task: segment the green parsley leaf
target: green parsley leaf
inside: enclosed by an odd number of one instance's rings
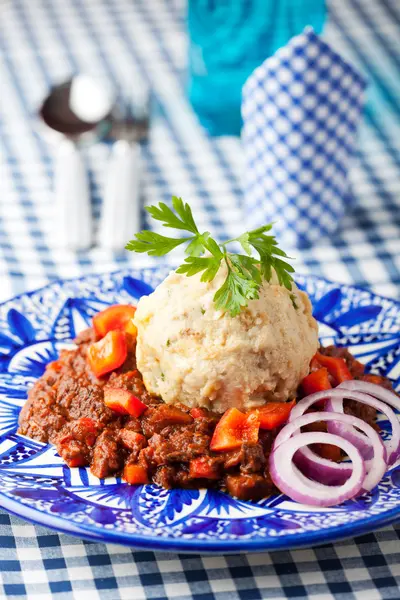
[[[249,243],[249,234],[250,233],[246,232],[245,233],[238,237],[237,240],[241,245],[243,249],[246,253],[250,257],[252,252],[251,246]]]
[[[292,289],[292,285],[293,279],[290,274],[294,272],[294,268],[289,264],[281,260],[274,257],[273,262],[273,266],[277,275],[279,283],[283,286],[290,291]]]
[[[252,257],[243,255],[231,254],[229,256],[229,260],[234,269],[244,277],[250,280],[254,280],[257,284],[261,284],[262,278],[259,266],[259,261]]]
[[[210,236],[210,232],[206,232],[200,235],[200,234],[193,238],[189,245],[188,245],[184,253],[190,256],[201,256],[205,252],[207,241]]]
[[[145,207],[150,215],[166,227],[188,232],[191,236],[183,238],[170,238],[151,231],[141,231],[126,245],[126,249],[155,256],[163,256],[182,244],[187,243],[185,250],[186,257],[183,264],[177,269],[177,273],[184,274],[189,277],[201,273],[201,281],[208,282],[213,280],[224,263],[227,271],[226,279],[214,296],[214,302],[217,309],[229,313],[234,317],[251,300],[259,297],[259,291],[263,281],[270,281],[274,271],[280,285],[291,291],[293,282],[292,274],[295,269],[284,259],[288,258],[285,252],[279,248],[275,237],[269,233],[273,224],[268,224],[221,243],[217,243],[208,232],[201,233],[196,226],[190,206],[178,197],[172,196],[172,208],[161,202],[156,206]],[[246,254],[236,254],[228,251],[227,246],[232,242],[239,243]],[[293,306],[297,308],[295,295],[290,294]],[[254,252],[258,253],[258,259],[253,256]]]
[[[203,271],[201,278],[201,281],[206,282],[213,280],[220,268],[222,257],[219,258],[212,256],[210,257],[189,257],[185,259],[185,263],[183,264],[177,269],[177,273],[184,274],[191,276]]]
[[[148,231],[143,231],[136,234],[135,239],[128,242],[125,248],[128,250],[134,251],[140,253],[148,253],[149,256],[163,256],[167,254],[173,249],[189,240],[191,238],[184,238],[178,239],[166,237],[154,232]]]
[[[153,218],[162,222],[165,227],[184,230],[195,234],[199,233],[196,225],[194,221],[191,209],[189,205],[183,203],[182,199],[174,196],[172,198],[172,205],[176,212],[176,214],[164,203],[160,202],[158,206],[150,206],[145,208]]]
[[[243,307],[247,306],[249,300],[258,298],[259,285],[255,281],[245,278],[238,272],[228,267],[228,274],[224,283],[214,296],[214,302],[217,310],[226,311],[227,309],[232,317],[236,316],[239,314]]]

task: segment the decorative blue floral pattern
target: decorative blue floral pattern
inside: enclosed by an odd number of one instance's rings
[[[240,501],[215,491],[197,490],[166,490],[154,485],[131,487],[117,478],[98,480],[86,468],[70,469],[63,464],[54,447],[30,440],[17,434],[18,415],[30,387],[43,372],[47,362],[55,359],[61,349],[70,345],[78,332],[88,326],[94,314],[109,304],[131,302],[148,293],[166,276],[166,270],[143,269],[56,283],[35,292],[18,297],[0,307],[0,504],[21,516],[83,537],[152,548],[167,548],[185,551],[227,551],[291,547],[334,539],[370,529],[400,517],[400,465],[392,469],[372,493],[332,509],[318,510],[296,504],[282,494],[253,504]],[[298,277],[298,285],[311,296],[323,343],[347,347],[374,372],[387,375],[400,386],[400,305],[395,302],[352,287],[336,285],[315,277]],[[381,421],[386,436],[389,428],[387,421]]]

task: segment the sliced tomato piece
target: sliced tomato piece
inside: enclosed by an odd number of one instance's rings
[[[260,428],[263,429],[270,430],[280,426],[286,423],[292,409],[296,405],[294,400],[291,402],[270,402],[264,406],[253,410],[251,412],[257,415],[260,423]]]
[[[128,483],[132,485],[137,485],[149,483],[148,475],[147,470],[143,467],[139,465],[135,464],[129,464],[124,467],[122,478]]]
[[[347,366],[346,362],[343,358],[326,356],[322,354],[318,353],[315,356],[317,361],[321,366],[326,368],[333,379],[336,386],[343,382],[348,380],[352,380],[353,378],[350,371]]]
[[[139,417],[147,408],[147,405],[142,402],[138,397],[128,390],[122,388],[104,387],[104,403],[112,410],[121,414],[128,414],[135,417]]]
[[[190,461],[189,468],[189,477],[194,478],[200,478],[216,480],[220,478],[220,475],[218,467],[215,463],[215,459],[207,456],[201,456],[195,458]]]
[[[128,332],[136,337],[137,330],[132,321],[136,311],[136,307],[129,305],[124,305],[113,305],[100,312],[93,317],[93,327],[98,337],[102,338],[109,332],[113,330],[119,330]]]
[[[103,339],[90,345],[88,349],[88,362],[94,374],[98,377],[100,377],[118,368],[125,362],[127,355],[127,346],[125,333],[117,330],[108,332]]]
[[[258,416],[254,413],[244,414],[236,408],[230,408],[222,416],[215,429],[210,445],[211,451],[225,451],[232,450],[241,446],[243,442],[248,442],[253,444],[257,443],[260,424]]]

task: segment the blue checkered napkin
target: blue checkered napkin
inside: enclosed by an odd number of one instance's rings
[[[287,246],[305,247],[335,231],[349,201],[348,172],[351,157],[355,148],[357,127],[361,117],[365,82],[359,73],[317,36],[311,28],[306,28],[302,34],[295,37],[253,72],[243,87],[242,115],[244,124],[242,133],[247,165],[245,180],[245,201],[249,227],[253,228],[274,220],[277,237]]]

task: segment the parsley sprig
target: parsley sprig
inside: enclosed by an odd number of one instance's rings
[[[145,207],[151,216],[162,223],[164,227],[187,232],[188,236],[180,238],[170,238],[154,232],[146,230],[136,234],[134,239],[126,244],[126,249],[140,253],[146,253],[151,256],[164,256],[180,245],[187,243],[185,251],[186,257],[184,262],[176,271],[189,277],[202,272],[201,281],[208,282],[214,279],[222,264],[226,265],[227,275],[223,284],[217,291],[214,298],[216,308],[235,316],[247,305],[249,300],[258,298],[263,280],[270,281],[274,270],[280,284],[291,291],[293,279],[291,275],[294,271],[293,267],[284,260],[288,255],[278,247],[275,237],[269,234],[272,228],[271,224],[244,233],[238,237],[218,244],[208,232],[200,232],[194,220],[190,206],[174,195],[172,201],[173,210],[161,201],[158,206]],[[237,241],[243,249],[245,254],[237,254],[228,251],[226,246]],[[258,254],[258,258],[254,257],[254,251]]]

